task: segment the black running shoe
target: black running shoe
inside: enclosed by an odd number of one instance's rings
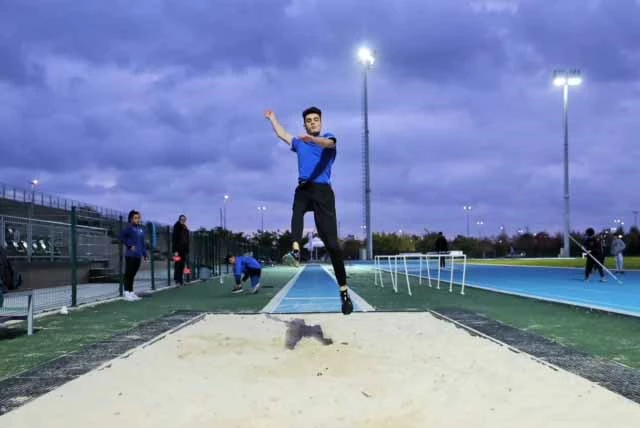
[[[348,293],[348,291],[341,291],[340,294],[342,305],[342,313],[345,315],[352,313],[353,309],[353,304]]]

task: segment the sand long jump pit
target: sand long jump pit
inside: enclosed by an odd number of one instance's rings
[[[429,313],[373,313],[353,313],[347,317],[337,314],[271,315],[205,315],[200,320],[113,360],[0,417],[0,426],[4,428],[51,427],[78,428],[149,427],[185,428],[218,427],[503,427],[637,427],[640,420],[640,405],[569,372],[548,367],[526,354],[514,352],[507,347],[468,332]]]

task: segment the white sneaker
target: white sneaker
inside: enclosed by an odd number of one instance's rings
[[[257,293],[259,289],[261,286],[261,284],[259,283],[257,284],[256,285],[256,286],[252,288],[252,294],[253,294]]]
[[[129,301],[135,301],[140,300],[140,298],[132,292],[126,291],[124,293],[124,300]]]

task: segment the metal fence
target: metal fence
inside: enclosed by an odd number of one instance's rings
[[[0,215],[0,238],[15,269],[22,274],[24,281],[22,288],[34,290],[35,312],[41,312],[123,297],[124,248],[118,238],[126,224],[121,214],[117,219],[86,216],[82,210],[72,207],[66,222],[12,216]],[[234,239],[227,230],[211,230],[207,231],[191,231],[190,236],[190,251],[187,262],[192,274],[185,276],[185,281],[202,280],[229,273],[229,267],[223,260],[228,253],[252,255],[264,261],[277,260],[277,248],[264,248]],[[174,286],[174,264],[172,258],[172,227],[149,222],[145,224],[145,239],[150,261],[143,262],[134,282],[134,291],[150,291]],[[5,306],[20,306],[23,302],[19,294],[7,293],[5,297]]]

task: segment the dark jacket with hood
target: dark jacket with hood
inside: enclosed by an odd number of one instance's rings
[[[172,235],[172,248],[174,253],[177,252],[183,254],[189,253],[189,230],[187,226],[179,221],[174,224]]]

